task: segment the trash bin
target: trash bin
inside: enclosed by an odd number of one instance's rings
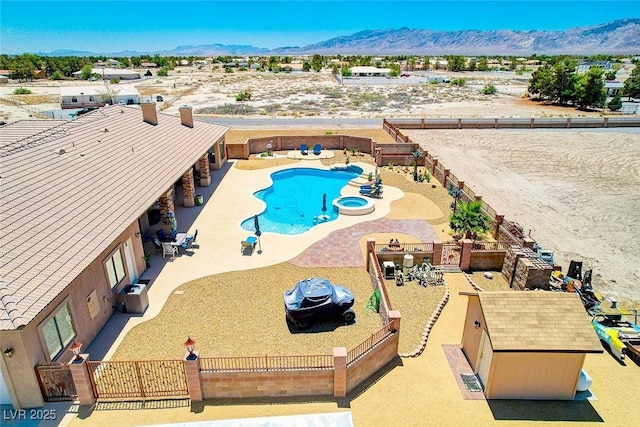
[[[196,195],[195,198],[195,204],[196,206],[200,206],[203,205],[204,202],[203,197],[202,195]]]
[[[413,267],[414,259],[413,255],[409,254],[405,254],[407,255],[404,255],[403,264],[403,274],[406,276],[410,268]]]

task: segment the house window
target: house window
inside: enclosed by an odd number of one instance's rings
[[[89,100],[90,102],[94,102],[95,98],[94,100],[94,96],[89,96]]]
[[[69,343],[76,337],[76,333],[73,324],[68,304],[67,302],[57,313],[46,322],[42,328],[42,332],[51,361],[52,360],[59,356]]]
[[[121,252],[119,248],[105,263],[105,267],[107,271],[109,282],[112,289],[116,287],[125,277],[125,270]]]
[[[77,103],[78,101],[77,97],[72,97],[71,100],[73,103]]]

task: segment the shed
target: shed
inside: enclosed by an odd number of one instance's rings
[[[482,382],[486,399],[517,399],[570,400],[575,397],[576,388],[587,353],[600,353],[604,352],[578,294],[543,291],[500,292],[460,293],[469,296],[462,340],[462,348],[471,366]]]

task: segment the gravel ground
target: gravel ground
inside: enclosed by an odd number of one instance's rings
[[[366,304],[373,291],[368,273],[363,268],[301,268],[288,263],[284,263],[259,269],[231,272],[207,277],[184,284],[175,290],[157,317],[136,327],[129,332],[111,360],[154,359],[171,359],[180,358],[185,350],[182,344],[188,335],[194,339],[202,357],[264,355],[332,354],[332,348],[336,346],[352,348],[383,326],[379,314],[366,311]],[[336,284],[341,284],[351,289],[355,296],[356,323],[347,326],[338,321],[313,326],[303,332],[298,332],[288,326],[283,306],[283,292],[291,287],[298,281],[310,277],[326,277]]]

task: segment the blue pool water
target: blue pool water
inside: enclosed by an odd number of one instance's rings
[[[276,172],[271,175],[273,182],[272,186],[256,192],[254,196],[266,202],[266,209],[258,215],[261,232],[271,232],[283,234],[300,234],[307,231],[317,224],[337,219],[338,215],[332,205],[332,200],[340,196],[340,191],[348,182],[361,174],[363,170],[356,166],[351,165],[345,170],[323,170],[308,168],[294,168]],[[253,216],[244,220],[241,224],[242,228],[250,232],[255,232]],[[323,193],[326,193],[326,212],[322,211]],[[326,219],[317,219],[326,214]]]
[[[349,207],[360,207],[365,206],[368,202],[368,201],[360,197],[351,196],[347,196],[340,199],[337,203],[342,206]]]

